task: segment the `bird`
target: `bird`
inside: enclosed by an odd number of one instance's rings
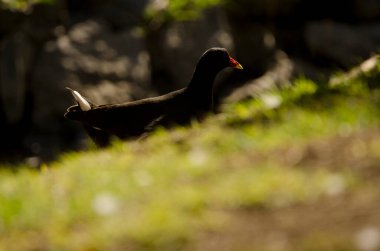
[[[159,96],[123,103],[98,105],[86,98],[76,91],[68,88],[76,100],[77,104],[69,107],[64,115],[65,118],[72,120],[81,122],[90,138],[100,147],[109,145],[111,136],[115,136],[123,140],[133,138],[140,137],[158,126],[167,127],[173,125],[182,125],[190,122],[194,119],[200,120],[208,113],[213,112],[213,86],[216,75],[225,68],[230,67],[241,70],[243,69],[242,65],[229,55],[228,51],[224,48],[215,48],[207,49],[200,58],[196,66],[189,84],[184,88]]]

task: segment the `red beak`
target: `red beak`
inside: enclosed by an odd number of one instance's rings
[[[235,58],[230,57],[229,60],[230,58],[230,66],[234,68],[242,70],[243,68],[241,64],[234,59]]]

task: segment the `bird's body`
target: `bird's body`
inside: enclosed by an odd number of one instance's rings
[[[201,118],[213,109],[213,84],[216,74],[224,68],[229,66],[241,69],[241,65],[229,56],[225,49],[218,48],[214,48],[205,52],[198,63],[192,79],[187,87],[164,95],[125,103],[118,104],[96,105],[88,101],[88,105],[73,94],[77,101],[78,105],[71,106],[65,114],[66,118],[79,121],[83,123],[88,134],[98,145],[102,145],[97,137],[99,135],[107,139],[107,135],[114,135],[122,139],[125,139],[139,136],[158,125],[167,126],[173,124],[182,124],[187,123],[194,118]],[[90,110],[84,111],[81,107],[86,107],[91,106]]]
[[[81,112],[79,106],[74,106],[69,109],[65,116],[67,118],[80,121],[92,126],[106,131],[123,139],[140,135],[146,131],[146,127],[156,120],[163,124],[166,120],[166,124],[170,124],[170,120],[177,124],[185,123],[186,118],[195,117],[199,117],[213,106],[210,104],[206,104],[191,106],[193,95],[185,89],[181,89],[159,97],[149,98],[127,103],[102,105],[97,106],[86,112]]]

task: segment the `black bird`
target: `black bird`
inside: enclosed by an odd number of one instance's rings
[[[97,105],[83,97],[77,92],[70,89],[78,104],[70,107],[68,109],[64,116],[69,119],[78,121],[84,124],[85,130],[98,146],[104,146],[108,145],[110,136],[114,135],[122,139],[140,136],[158,125],[165,126],[176,124],[186,124],[194,118],[200,119],[207,113],[213,111],[213,85],[216,75],[222,70],[227,67],[232,67],[238,69],[244,69],[239,63],[229,55],[226,49],[222,48],[211,48],[204,53],[199,60],[196,67],[191,80],[187,87],[161,96],[139,100],[131,102],[116,104]]]

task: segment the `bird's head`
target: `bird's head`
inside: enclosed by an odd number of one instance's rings
[[[201,57],[198,63],[198,67],[202,68],[209,71],[214,71],[218,72],[225,68],[230,67],[237,69],[243,69],[242,65],[235,60],[235,59],[230,56],[226,49],[222,48],[211,48],[206,51]]]

